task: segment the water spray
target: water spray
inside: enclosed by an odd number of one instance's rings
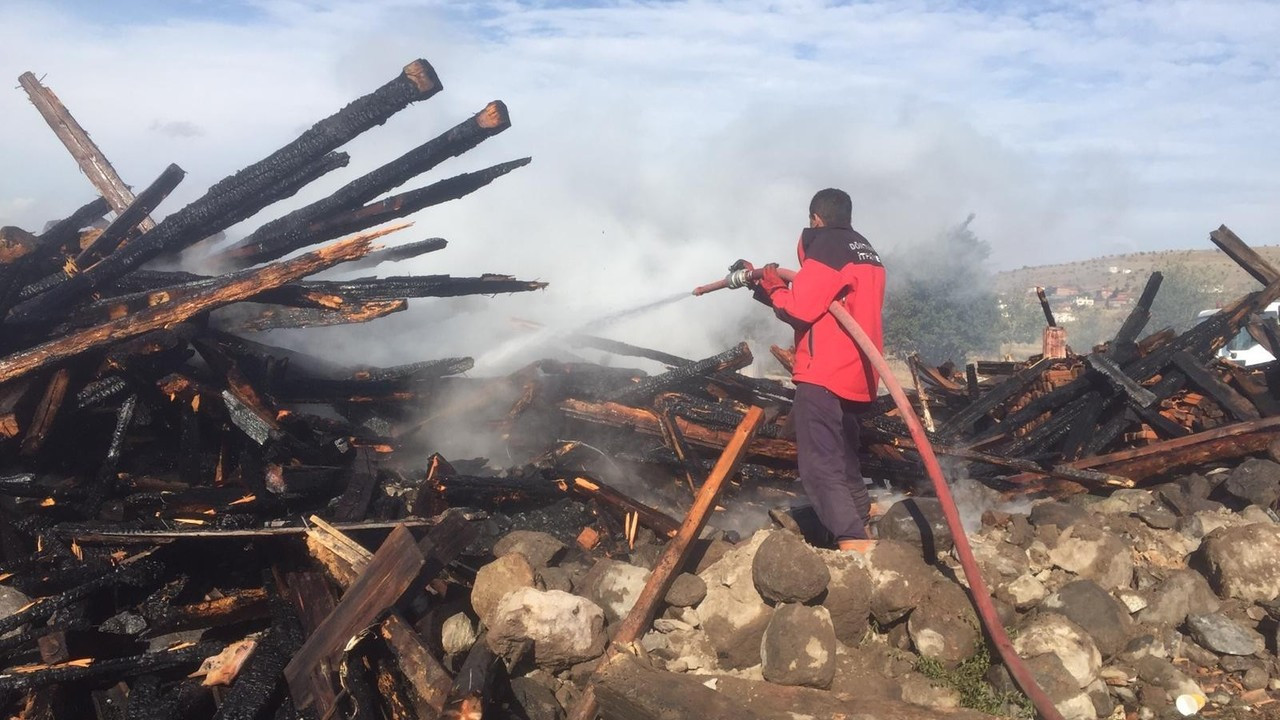
[[[1064,720],[1014,649],[992,602],[990,593],[980,573],[949,486],[921,423],[901,386],[873,341],[857,323],[841,302],[834,301],[828,310],[851,337],[879,374],[907,426],[932,483],[954,540],[957,553],[970,590],[970,595],[982,623],[1010,674],[1035,707],[1039,715],[1047,720]],[[719,289],[734,289],[748,286],[763,275],[763,269],[744,269],[733,270],[723,279],[695,288],[692,294],[697,297]],[[795,278],[795,271],[778,268],[778,275],[788,283]]]

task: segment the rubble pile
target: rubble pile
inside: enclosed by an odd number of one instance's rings
[[[350,366],[255,340],[261,330],[363,323],[403,309],[412,298],[533,291],[544,285],[503,275],[314,277],[333,268],[369,268],[444,248],[436,237],[378,249],[372,241],[407,227],[385,223],[470,193],[528,162],[528,157],[388,196],[401,185],[502,131],[511,123],[498,102],[423,145],[223,247],[207,240],[348,163],[339,146],[442,87],[424,60],[158,222],[148,216],[184,177],[174,166],[141,192],[109,192],[39,233],[0,227],[0,708],[14,717],[82,718],[588,717],[594,707],[606,718],[858,716],[907,719],[1025,713],[1020,694],[989,656],[938,502],[921,483],[920,453],[891,400],[877,401],[863,425],[864,474],[910,496],[876,520],[880,541],[867,555],[835,552],[786,528],[738,534],[717,519],[718,510],[788,504],[795,493],[795,447],[787,429],[793,391],[786,383],[743,374],[754,358],[746,342],[699,360],[583,334],[566,339],[562,353],[498,378],[465,378],[471,358],[430,359],[395,367]],[[1280,354],[1276,324],[1254,319],[1280,292],[1280,274],[1224,227],[1212,239],[1266,286],[1181,335],[1164,329],[1141,338],[1159,274],[1112,343],[1074,355],[1050,332],[1039,358],[933,368],[913,359],[914,398],[954,476],[971,476],[986,511],[971,543],[1019,651],[1065,717],[1166,716],[1174,703],[1207,702],[1210,708],[1267,706],[1280,680],[1275,651],[1280,589],[1280,460],[1277,363],[1246,371],[1217,361],[1217,350],[1243,329]],[[105,160],[53,95],[26,74],[20,83],[96,183]],[[435,439],[457,425],[494,439],[506,460],[433,455]],[[588,351],[662,363],[657,374],[585,360]],[[220,275],[170,269],[197,259]],[[789,369],[789,351],[772,347],[773,358]],[[1043,497],[1025,513],[1010,508]]]

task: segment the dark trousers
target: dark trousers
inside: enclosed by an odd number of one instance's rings
[[[869,404],[842,399],[821,386],[797,382],[793,409],[800,481],[819,519],[836,540],[869,538],[866,527],[869,520],[870,502],[858,460],[859,438],[859,417]]]

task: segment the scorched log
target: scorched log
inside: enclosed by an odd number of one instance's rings
[[[561,401],[559,407],[568,417],[582,421],[615,427],[633,429],[644,434],[661,438],[661,429],[654,413],[645,409],[631,407],[615,403],[595,403],[574,399]],[[685,438],[694,445],[721,450],[731,438],[731,433],[709,429],[690,422],[682,418],[677,418],[677,425]],[[750,444],[748,455],[795,462],[795,444],[782,440],[756,437]]]
[[[416,60],[405,67],[400,76],[316,124],[295,140],[266,158],[215,184],[201,198],[166,218],[153,229],[97,264],[53,287],[41,295],[14,309],[19,319],[29,322],[45,321],[62,313],[97,288],[107,284],[165,252],[174,252],[226,228],[238,209],[270,189],[277,183],[368,129],[382,123],[410,103],[430,97],[442,88],[432,67],[424,60]]]
[[[325,309],[270,306],[245,307],[237,306],[215,316],[213,322],[218,329],[228,332],[239,333],[260,332],[279,329],[295,329],[315,327],[327,327],[368,322],[408,309],[408,301],[404,299],[345,304],[339,309]]]
[[[314,238],[311,242],[327,239],[370,227],[417,212],[423,209],[461,198],[482,188],[508,173],[530,163],[532,159],[527,157],[492,166],[483,170],[461,174],[417,189],[398,194],[351,211],[338,214],[312,224],[309,228],[309,234]]]
[[[221,254],[221,258],[244,264],[253,264],[275,259],[325,238],[312,236],[310,225],[337,213],[355,210],[365,203],[421,174],[430,170],[445,160],[459,155],[508,128],[510,123],[505,105],[494,101],[474,116],[417,148],[349,183],[330,195],[266,224]]]
[[[196,314],[245,299],[267,288],[279,286],[347,260],[360,257],[369,251],[372,239],[401,228],[394,228],[343,240],[294,259],[269,265],[178,302],[162,304],[134,315],[76,332],[0,359],[0,382],[6,382],[63,359],[184,320]]]
[[[371,252],[365,258],[349,263],[341,269],[345,272],[355,271],[373,268],[385,262],[395,262],[442,250],[449,244],[444,238],[428,238],[428,239],[385,248]]]
[[[659,375],[642,379],[631,386],[617,391],[607,398],[610,402],[621,403],[634,403],[647,401],[657,394],[687,381],[718,371],[740,369],[750,364],[753,359],[748,345],[744,342],[724,352],[672,370]]]
[[[138,227],[145,231],[155,226],[149,220],[149,213],[172,192],[185,176],[185,171],[175,164],[170,164],[153,183],[144,190],[124,210],[119,210],[116,218],[86,247],[75,258],[64,270],[69,274],[74,273],[92,263],[94,259],[110,254]]]

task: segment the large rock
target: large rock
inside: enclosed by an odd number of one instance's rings
[[[949,667],[953,667],[974,654],[981,640],[977,620],[968,597],[958,585],[947,580],[939,580],[917,608],[908,617],[908,631],[914,646],[920,655],[937,660]]]
[[[830,579],[829,571],[815,550],[798,536],[785,531],[773,531],[761,544],[753,559],[752,566],[752,575],[757,591],[767,601],[778,603],[802,603],[810,601],[825,590]]]
[[[759,663],[760,643],[772,613],[772,608],[766,604],[757,591],[752,577],[752,563],[757,550],[769,533],[762,530],[746,542],[726,552],[715,562],[698,574],[707,584],[706,596],[696,609],[703,628],[715,648],[720,666],[730,669],[750,667]]]
[[[490,649],[510,661],[515,661],[531,647],[535,664],[542,667],[563,668],[595,658],[603,652],[606,642],[604,630],[604,611],[588,599],[560,591],[540,591],[531,587],[523,587],[506,594],[493,612],[487,638]]]
[[[821,604],[829,611],[837,639],[845,645],[854,646],[859,644],[868,631],[872,591],[870,575],[865,566],[863,557],[856,553],[832,551],[820,551],[820,555],[826,564],[831,578]]]
[[[533,676],[524,676],[511,679],[510,686],[513,703],[520,712],[519,717],[529,720],[562,720],[565,716],[564,710],[556,698],[555,692],[548,686],[547,682]]]
[[[1026,664],[1039,685],[1065,720],[1094,720],[1098,717],[1095,706],[1088,693],[1078,686],[1077,680],[1066,668],[1060,658],[1051,654],[1045,654],[1029,659]]]
[[[1171,699],[1184,694],[1203,694],[1203,690],[1197,683],[1166,659],[1153,656],[1148,656],[1138,660],[1134,665],[1140,679],[1165,691]]]
[[[1084,629],[1064,616],[1053,612],[1042,612],[1034,615],[1022,625],[1013,641],[1014,647],[1021,657],[1028,659],[1047,654],[1055,655],[1075,680],[1079,688],[1084,688],[1096,678],[1101,667],[1101,656],[1095,643]]]
[[[660,659],[670,672],[685,672],[701,670],[714,670],[717,666],[717,653],[705,633],[683,622],[663,618],[655,621],[653,630],[644,636],[641,643],[651,656]]]
[[[918,605],[930,588],[938,575],[925,564],[918,548],[898,541],[883,540],[878,542],[874,548],[867,556],[872,586],[871,603],[871,613],[881,625],[887,625],[899,620]]]
[[[1088,511],[1078,506],[1048,499],[1033,506],[1029,515],[1029,520],[1032,525],[1038,527],[1052,525],[1062,530],[1079,523],[1086,522],[1090,520]]]
[[[514,553],[522,554],[534,567],[543,568],[549,566],[564,553],[566,546],[560,540],[545,532],[522,530],[516,530],[507,534],[494,545],[493,550],[494,557],[501,557]]]
[[[1048,590],[1043,583],[1032,574],[1027,573],[1002,584],[997,587],[994,594],[999,599],[1009,604],[1018,610],[1024,611],[1036,606],[1048,595]]]
[[[1219,601],[1205,578],[1194,570],[1184,570],[1172,571],[1164,580],[1150,591],[1146,606],[1137,614],[1137,620],[1142,624],[1158,626],[1174,626],[1181,625],[1189,614],[1204,614],[1216,612],[1219,606]]]
[[[675,577],[665,597],[665,602],[676,607],[692,607],[698,604],[706,596],[707,588],[705,581],[698,576],[690,573],[681,573]]]
[[[1098,584],[1090,580],[1077,580],[1066,585],[1045,599],[1041,606],[1061,614],[1083,628],[1093,639],[1103,657],[1108,658],[1120,651],[1128,641],[1132,627],[1132,621],[1126,608]]]
[[[535,583],[534,571],[528,560],[522,555],[514,553],[502,557],[480,568],[476,575],[471,594],[472,606],[477,615],[486,626],[491,625],[492,614],[504,596],[509,593],[521,588],[533,588]]]
[[[1231,471],[1221,487],[1222,492],[1245,503],[1271,508],[1280,497],[1280,463],[1265,459],[1252,458],[1245,461]]]
[[[950,530],[942,511],[940,501],[936,498],[908,498],[892,505],[877,521],[878,538],[906,542],[921,548],[926,558],[932,558],[939,553],[949,552],[954,543]]]
[[[594,601],[603,609],[609,622],[617,622],[627,615],[637,600],[647,580],[649,572],[642,568],[624,562],[602,559],[585,575],[577,588],[578,592]]]
[[[1213,533],[1205,540],[1200,553],[1209,580],[1220,596],[1254,602],[1271,600],[1280,595],[1280,525],[1255,524],[1241,527],[1224,528]]]
[[[1262,636],[1254,630],[1247,628],[1219,613],[1204,615],[1192,615],[1187,618],[1187,625],[1193,638],[1201,645],[1217,654],[1241,656],[1249,656],[1265,648]]]
[[[1134,565],[1130,547],[1118,537],[1095,526],[1081,524],[1064,529],[1049,549],[1049,559],[1055,566],[1096,582],[1104,588],[1110,590],[1128,587],[1132,581]]]
[[[768,681],[784,685],[795,685],[824,688],[829,687],[835,674],[836,638],[829,613],[823,606],[809,607],[797,604],[782,604],[775,611],[762,639],[760,650],[762,676]]]
[[[443,622],[441,632],[441,641],[442,647],[447,654],[456,654],[468,651],[477,639],[478,634],[470,618],[466,613],[456,613]]]

